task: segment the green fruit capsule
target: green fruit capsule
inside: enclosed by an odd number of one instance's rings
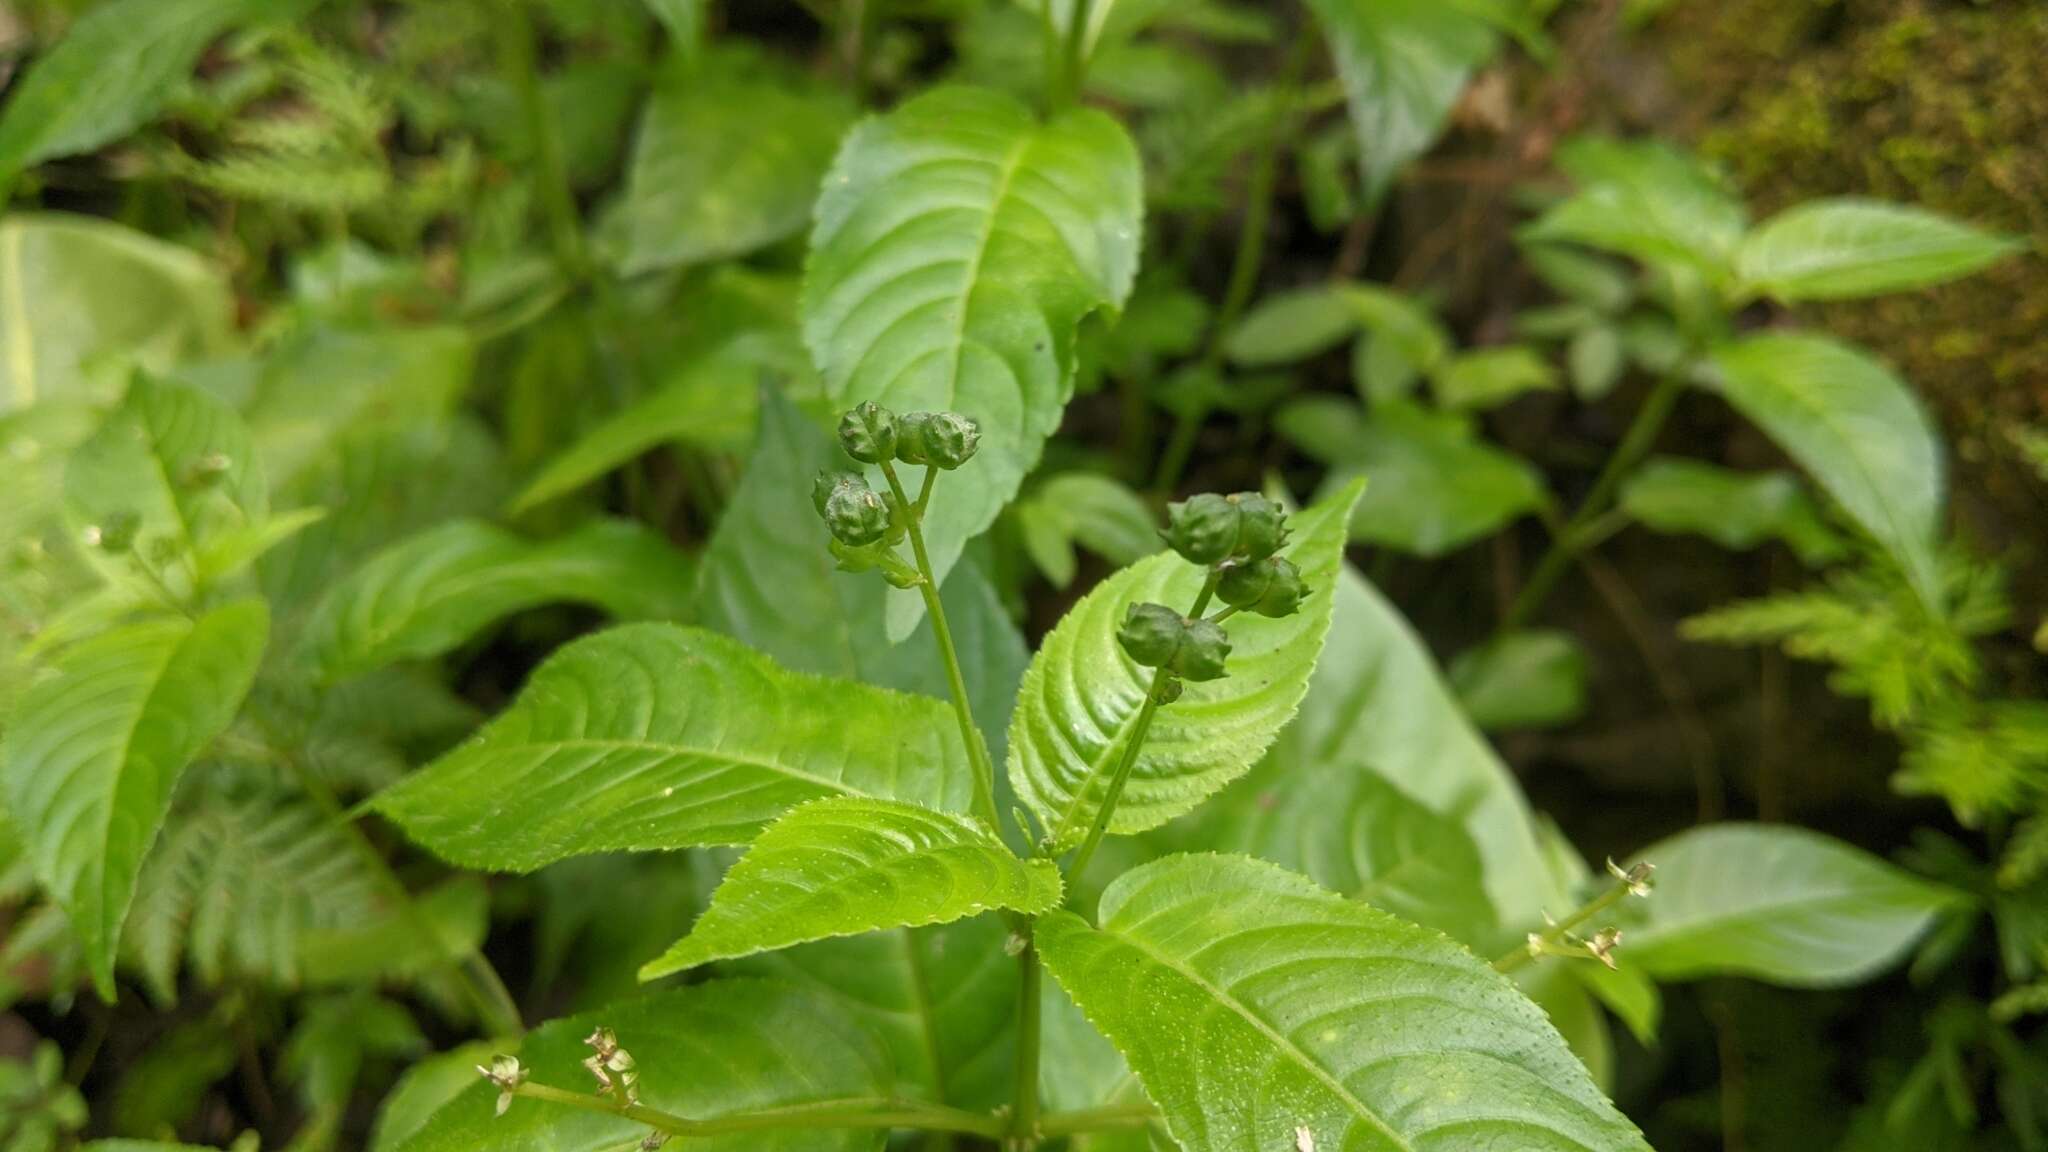
[[[1226,661],[1231,649],[1230,640],[1220,625],[1205,619],[1187,621],[1182,643],[1166,667],[1172,674],[1189,681],[1200,682],[1218,679],[1226,674]]]
[[[1269,557],[1256,563],[1232,565],[1222,572],[1217,587],[1217,597],[1231,607],[1265,616],[1277,618],[1295,614],[1306,595],[1306,588],[1297,567],[1285,557]]]
[[[825,470],[820,472],[814,482],[812,493],[814,509],[821,518],[825,516],[831,495],[839,487],[846,484],[864,484],[863,479],[856,473],[838,470]]]
[[[826,524],[835,539],[848,546],[858,548],[884,540],[890,532],[891,520],[886,502],[863,482],[857,480],[835,486],[828,497],[824,513]]]
[[[1167,666],[1183,643],[1187,621],[1179,612],[1158,603],[1137,603],[1130,606],[1117,635],[1119,643],[1132,660],[1142,666],[1155,668]]]
[[[894,414],[872,402],[863,402],[844,414],[838,428],[839,443],[848,456],[861,463],[878,464],[894,457],[898,448],[898,424]]]
[[[1227,496],[1201,494],[1169,507],[1169,525],[1163,535],[1169,545],[1187,560],[1207,567],[1229,560],[1258,561],[1269,557],[1284,544],[1286,536],[1285,513],[1273,502],[1258,493],[1238,493]]]
[[[978,447],[980,432],[978,423],[971,418],[949,412],[914,412],[905,414],[898,422],[896,458],[907,464],[928,465],[944,470],[957,469],[973,457]]]

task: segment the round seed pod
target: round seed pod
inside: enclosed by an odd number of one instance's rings
[[[900,417],[897,429],[896,458],[907,464],[927,465],[950,471],[964,465],[977,452],[980,433],[978,423],[971,418],[950,412],[913,412]]]
[[[1269,557],[1255,563],[1234,565],[1224,570],[1217,585],[1217,597],[1230,606],[1264,616],[1277,618],[1291,615],[1297,611],[1307,591],[1298,569],[1292,562],[1282,557]]]
[[[1117,634],[1119,643],[1127,654],[1140,666],[1157,668],[1167,666],[1183,643],[1187,622],[1179,612],[1158,603],[1137,603],[1130,606]]]
[[[861,463],[877,464],[895,457],[898,445],[898,423],[894,414],[872,402],[863,402],[844,414],[838,428],[839,443],[848,456]]]
[[[884,540],[890,532],[891,520],[886,502],[863,482],[857,481],[836,486],[828,496],[824,514],[825,521],[834,538],[851,547],[862,547]]]

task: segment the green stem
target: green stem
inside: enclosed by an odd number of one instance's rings
[[[1094,853],[1106,834],[1113,813],[1127,784],[1154,718],[1161,704],[1160,698],[1169,675],[1165,667],[1156,670],[1112,776],[1104,797],[1093,818],[1087,836],[1066,870],[1066,879],[1069,892],[1077,885]],[[1211,570],[1193,606],[1186,615],[1192,619],[1203,615],[1217,587],[1220,574]]]
[[[583,281],[587,268],[581,225],[554,121],[539,77],[536,35],[523,3],[492,4],[491,18],[499,30],[499,57],[502,70],[512,78],[532,147],[539,176],[538,185],[558,263],[565,277],[573,283]]]
[[[1041,998],[1042,968],[1032,940],[1027,936],[1020,955],[1020,1007],[1018,1023],[1018,1047],[1008,1146],[1013,1149],[1031,1149],[1041,1137],[1039,1111],[1039,1074],[1042,1026],[1042,1007]],[[1031,932],[1034,923],[1028,922],[1020,928],[1025,933]]]
[[[1064,74],[1065,90],[1063,106],[1079,102],[1085,87],[1087,64],[1087,32],[1090,16],[1090,0],[1073,0],[1073,7],[1065,52],[1065,65]]]
[[[1497,972],[1510,973],[1533,962],[1561,942],[1571,933],[1625,898],[1633,889],[1635,881],[1624,879],[1618,881],[1606,891],[1579,909],[1565,920],[1550,927],[1528,944],[1507,953],[1495,960],[1492,966]],[[1646,866],[1638,865],[1640,870],[1647,876]]]
[[[912,504],[891,462],[883,461],[880,466],[899,508],[903,509],[909,538],[917,567],[923,579],[918,587],[933,625],[934,636],[947,671],[950,695],[962,737],[973,767],[975,812],[994,830],[1001,830],[1000,818],[994,802],[994,768],[973,716],[966,685],[921,528],[924,511],[930,497],[936,469],[929,467],[918,502]]]
[[[440,942],[432,926],[420,913],[409,892],[382,855],[323,781],[295,757],[271,748],[271,758],[282,763],[325,816],[349,839],[352,848],[387,894],[399,916],[405,920],[410,931],[421,938]],[[499,974],[477,948],[469,948],[455,965],[460,985],[493,1036],[516,1039],[526,1031],[517,1005]]]
[[[1201,361],[1202,369],[1212,371],[1221,366],[1228,335],[1249,303],[1259,280],[1276,192],[1280,156],[1293,127],[1300,94],[1294,88],[1307,59],[1306,47],[1313,39],[1300,35],[1286,65],[1273,123],[1260,145],[1251,174],[1246,206],[1226,292],[1212,323],[1210,339]],[[1154,477],[1153,490],[1170,494],[1181,480],[1210,407],[1206,402],[1191,406],[1180,413]]]
[[[674,1136],[701,1137],[740,1132],[785,1129],[908,1129],[965,1133],[999,1140],[1004,1134],[1003,1123],[993,1116],[916,1101],[887,1098],[855,1098],[756,1111],[699,1120],[611,1097],[574,1092],[528,1081],[513,1089],[515,1095],[593,1112],[618,1115]]]
[[[1111,1105],[1095,1108],[1047,1115],[1040,1124],[1041,1134],[1048,1138],[1114,1129],[1142,1127],[1159,1119],[1159,1113],[1151,1105]]]
[[[1557,531],[1552,542],[1502,620],[1499,631],[1506,634],[1525,625],[1553,591],[1556,584],[1591,539],[1585,529],[1607,512],[1618,490],[1651,451],[1682,394],[1687,359],[1657,382],[1576,511]]]

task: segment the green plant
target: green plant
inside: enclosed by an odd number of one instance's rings
[[[1465,347],[1450,304],[1339,274],[1267,295],[1298,172],[1310,221],[1364,240],[1478,74],[1511,43],[1546,56],[1545,3],[1312,0],[1298,7],[1104,0],[809,4],[795,33],[698,0],[403,0],[397,4],[109,0],[73,19],[37,6],[38,50],[0,114],[0,184],[33,208],[0,218],[0,799],[5,998],[38,1041],[7,1073],[0,1142],[21,1149],[656,1148],[1357,1149],[1650,1146],[1620,1106],[1611,1021],[1653,1043],[1666,987],[1725,977],[1807,989],[1873,980],[1905,959],[1956,994],[1897,1098],[1923,1102],[1964,1064],[2023,1087],[2040,995],[2043,735],[2039,704],[1989,672],[1979,651],[2007,616],[1995,572],[1940,543],[1941,445],[1904,384],[1868,355],[1815,333],[1745,330],[1755,305],[1875,294],[1967,275],[2011,244],[1909,208],[1822,202],[1754,227],[1711,175],[1662,145],[1575,141],[1523,251],[1565,303],[1520,316],[1514,341]],[[1709,821],[1590,868],[1478,731],[1568,726],[1588,705],[1593,658],[1573,634],[1530,626],[1563,576],[1631,522],[1747,550],[1777,540],[1824,574],[1816,587],[1711,611],[1687,633],[1823,659],[1905,745],[1902,787],[1944,797],[1997,854],[1923,835],[1901,868],[1817,831]],[[1445,673],[1346,550],[1354,543],[1444,560],[1535,513],[1555,538],[1493,630]],[[1648,383],[1633,423],[1569,513],[1539,466],[1488,442],[1486,421],[1512,404],[1617,402]],[[1720,394],[1815,481],[1652,454],[1688,388]],[[1962,971],[1988,917],[2004,966],[1989,996]],[[1318,358],[1349,343],[1352,398],[1316,391]],[[1261,89],[1242,94],[1225,67],[1256,57]]]

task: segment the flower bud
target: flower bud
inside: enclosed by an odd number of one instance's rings
[[[905,414],[898,423],[896,458],[907,464],[928,465],[944,470],[953,470],[965,464],[977,451],[980,432],[978,423],[971,418],[949,412],[914,412]]]
[[[1296,566],[1284,557],[1269,557],[1255,563],[1231,565],[1222,572],[1217,587],[1217,597],[1231,607],[1275,618],[1289,616],[1296,612],[1306,595],[1306,587]]]
[[[133,547],[140,524],[140,517],[133,512],[123,511],[107,515],[100,524],[86,527],[83,532],[84,542],[90,547],[95,547],[111,554],[125,553]]]
[[[838,441],[848,456],[864,464],[877,464],[895,457],[898,445],[898,431],[896,418],[891,412],[870,401],[862,403],[845,413],[838,427]]]
[[[1198,682],[1219,679],[1226,674],[1225,664],[1231,648],[1228,636],[1218,624],[1205,619],[1188,621],[1182,643],[1167,667],[1175,675],[1186,680]]]
[[[1183,642],[1187,622],[1179,612],[1158,603],[1137,603],[1130,606],[1117,635],[1119,643],[1132,660],[1144,667],[1164,667],[1171,661]]]
[[[860,547],[884,540],[889,535],[891,520],[886,502],[862,481],[856,480],[835,486],[826,499],[824,519],[834,538],[846,545]]]
[[[1169,525],[1163,535],[1170,547],[1191,562],[1209,567],[1232,558],[1256,562],[1272,555],[1286,541],[1285,514],[1271,501],[1255,492],[1229,495],[1202,494],[1169,506]]]

